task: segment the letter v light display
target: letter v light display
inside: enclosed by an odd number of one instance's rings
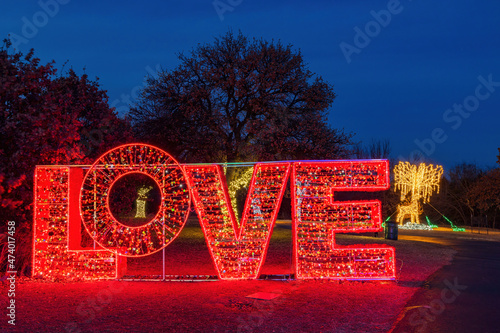
[[[220,279],[254,279],[258,278],[261,267],[264,261],[273,228],[287,182],[291,163],[286,162],[282,163],[256,163],[239,228],[232,208],[222,167],[218,165],[184,166],[192,193],[193,202],[203,229],[206,241]]]
[[[335,242],[335,233],[358,232],[375,232],[381,230],[381,204],[378,200],[339,202],[334,201],[334,191],[377,191],[389,189],[389,170],[387,161],[374,160],[366,161],[354,161],[294,162],[292,174],[292,190],[294,250],[296,277],[302,279],[328,278],[333,279],[395,279],[395,257],[394,248],[386,246],[359,245],[339,247]]]

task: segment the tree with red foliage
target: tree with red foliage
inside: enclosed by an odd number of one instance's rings
[[[477,206],[482,212],[485,212],[492,208],[496,209],[500,209],[500,169],[496,168],[488,171],[480,178],[475,182],[470,190],[470,194],[471,202]]]
[[[471,191],[477,182],[486,172],[474,164],[462,163],[451,168],[448,172],[448,179],[443,184],[443,195],[439,197],[443,200],[436,205],[441,208],[448,217],[452,217],[454,221],[462,220],[461,224],[465,225],[470,222],[470,217],[476,214],[476,208],[471,199]]]
[[[31,231],[34,169],[36,165],[65,164],[82,164],[92,162],[97,156],[113,146],[130,140],[131,132],[127,121],[118,118],[113,109],[109,107],[106,92],[101,89],[97,81],[91,81],[86,75],[78,76],[72,69],[65,75],[57,74],[53,62],[40,66],[40,60],[35,57],[32,49],[25,57],[20,53],[9,54],[10,41],[5,40],[4,45],[0,50],[0,219],[0,228],[4,228],[8,220],[14,220],[18,225],[18,236],[22,230],[26,239],[22,240],[31,246],[30,235]]]
[[[130,114],[135,131],[143,140],[166,149],[179,159],[189,162],[234,162],[264,160],[308,159],[334,159],[348,156],[351,135],[330,127],[327,123],[327,113],[335,97],[332,86],[308,70],[300,52],[294,52],[291,46],[284,46],[280,43],[254,39],[250,41],[240,33],[236,36],[229,31],[224,37],[215,39],[214,44],[200,45],[187,56],[182,53],[179,57],[181,64],[173,70],[161,72],[157,78],[149,78],[136,106],[132,108]]]
[[[472,204],[477,207],[482,214],[493,218],[492,226],[495,227],[495,222],[496,216],[500,208],[500,168],[495,168],[486,172],[475,182],[470,190],[469,195]]]

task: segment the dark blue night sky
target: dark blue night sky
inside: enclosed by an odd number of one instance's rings
[[[80,74],[84,71],[92,78],[99,77],[101,86],[108,91],[110,103],[122,112],[127,109],[127,102],[132,102],[146,75],[161,66],[170,70],[178,64],[176,53],[188,51],[199,43],[213,42],[213,38],[224,34],[230,29],[242,31],[245,36],[279,40],[300,49],[311,70],[333,84],[337,96],[329,116],[332,126],[356,133],[355,139],[368,143],[373,139],[388,139],[392,147],[392,158],[409,159],[420,150],[427,161],[444,165],[445,169],[462,162],[476,163],[482,167],[494,166],[500,145],[499,121],[500,117],[500,2],[463,0],[449,1],[316,1],[312,3],[304,1],[209,0],[203,1],[95,1],[42,0],[38,1],[3,1],[0,5],[0,37],[14,36],[14,42],[23,53],[34,47],[37,56],[45,63],[54,59],[58,69],[66,62]]]

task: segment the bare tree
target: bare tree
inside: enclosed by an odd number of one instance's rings
[[[290,45],[284,46],[278,42],[253,39],[249,40],[240,33],[236,35],[229,31],[224,37],[215,39],[213,44],[200,45],[188,55],[181,54],[179,58],[181,63],[175,70],[161,72],[157,78],[150,78],[136,106],[131,109],[130,115],[137,133],[142,140],[163,147],[183,161],[198,162],[232,162],[289,159],[331,159],[347,157],[350,153],[348,147],[352,135],[330,127],[327,122],[327,115],[335,96],[332,86],[308,70],[300,52],[295,52]]]

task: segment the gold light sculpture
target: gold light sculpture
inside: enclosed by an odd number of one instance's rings
[[[135,218],[146,218],[146,204],[147,200],[148,192],[152,190],[153,187],[149,186],[150,187],[143,187],[139,188],[138,193],[138,197],[136,200],[136,213]]]
[[[228,191],[230,198],[233,211],[238,216],[237,203],[237,191],[243,188],[248,188],[253,175],[254,167],[248,167],[246,170],[239,172],[239,177],[233,179],[228,185]],[[226,173],[226,168],[224,168],[224,173]],[[238,226],[239,224],[239,218],[238,220]]]
[[[439,165],[427,165],[421,162],[418,166],[405,162],[399,162],[394,169],[394,176],[395,190],[401,190],[401,204],[398,205],[398,214],[395,221],[402,224],[405,217],[410,214],[411,223],[420,223],[419,216],[422,211],[420,202],[421,198],[423,203],[429,202],[431,195],[435,191],[439,194],[440,180],[443,174],[443,168]]]

